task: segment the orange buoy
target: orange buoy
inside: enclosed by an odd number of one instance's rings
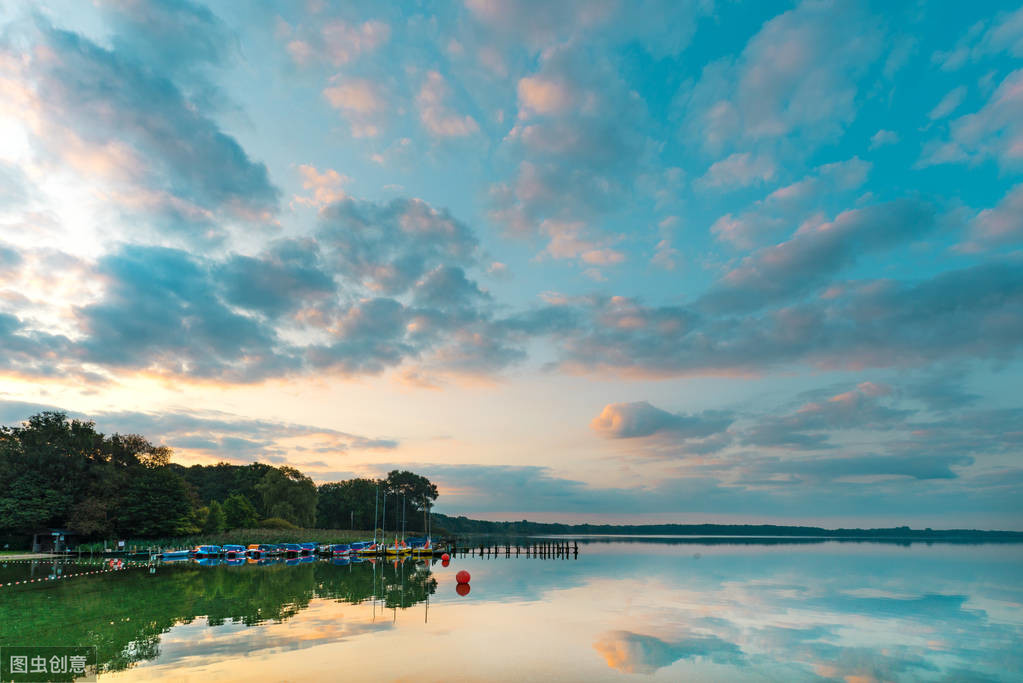
[[[456,581],[460,584],[468,584],[471,577],[469,573],[465,570],[460,570],[456,575]]]
[[[471,588],[468,583],[458,583],[456,586],[456,593],[460,596],[464,596],[469,594]]]

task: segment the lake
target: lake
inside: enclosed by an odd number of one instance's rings
[[[96,645],[103,672],[99,680],[524,680],[591,680],[952,681],[1023,680],[1023,545],[988,545],[748,541],[724,538],[685,543],[673,538],[608,540],[581,539],[578,559],[538,559],[522,557],[454,558],[448,567],[422,562],[333,564],[329,561],[205,566],[185,563],[90,574],[104,567],[89,564],[0,562],[0,645]],[[459,595],[454,574],[463,568],[472,574],[469,593]],[[6,583],[59,574],[72,577],[8,587]]]

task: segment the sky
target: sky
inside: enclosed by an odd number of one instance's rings
[[[136,432],[173,448],[177,463],[289,463],[322,482],[409,468],[439,483],[438,512],[493,519],[626,523],[731,522],[1023,529],[1023,7],[1017,3],[478,0],[402,3],[151,0],[52,1],[0,5],[0,424],[15,424],[46,408],[93,420],[103,433]]]

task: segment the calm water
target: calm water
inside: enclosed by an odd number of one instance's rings
[[[100,680],[326,680],[735,680],[950,681],[1023,680],[1023,545],[897,545],[866,543],[737,544],[731,543],[681,544],[659,539],[639,542],[586,542],[576,560],[456,558],[448,568],[423,563],[334,565],[327,562],[233,566],[162,565],[153,575],[145,567],[0,589],[0,645],[96,644],[106,670]],[[70,565],[0,563],[1,582],[95,569]],[[461,568],[473,574],[469,595],[458,595],[454,575]]]

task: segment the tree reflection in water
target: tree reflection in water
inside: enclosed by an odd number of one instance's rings
[[[333,599],[347,604],[379,599],[383,607],[403,609],[424,602],[438,587],[427,563],[412,560],[338,563],[310,559],[304,562],[265,561],[241,563],[163,563],[152,574],[144,567],[92,576],[81,576],[13,590],[6,589],[0,604],[0,645],[96,645],[102,672],[126,669],[136,662],[157,658],[161,635],[173,627],[205,616],[212,627],[231,622],[250,626],[269,621],[284,622],[308,607],[312,599]]]

